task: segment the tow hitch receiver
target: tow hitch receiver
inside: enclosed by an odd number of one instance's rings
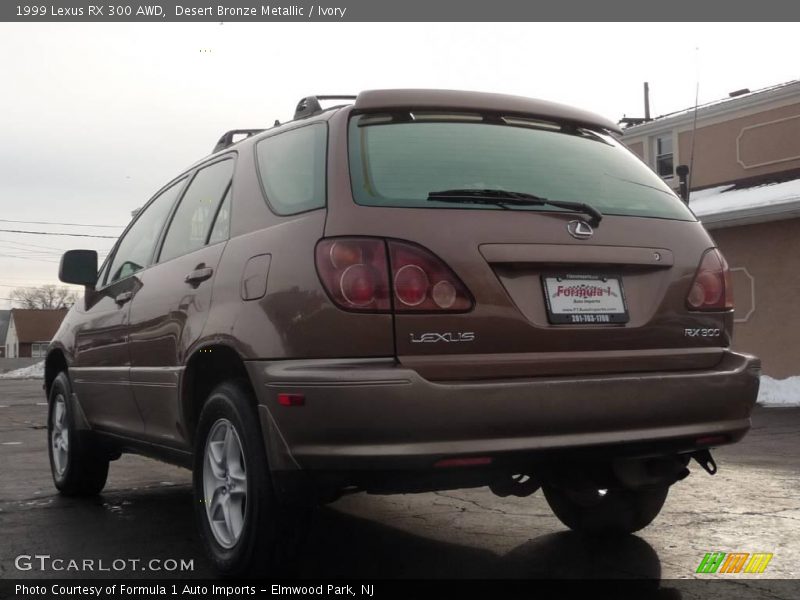
[[[716,464],[708,449],[704,449],[693,453],[692,456],[703,469],[711,475],[715,475],[718,469]]]

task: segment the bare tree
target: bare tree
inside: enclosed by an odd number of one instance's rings
[[[19,288],[12,291],[10,295],[12,300],[22,305],[22,308],[31,309],[58,309],[71,307],[77,299],[76,293],[65,287],[48,284],[37,288]]]

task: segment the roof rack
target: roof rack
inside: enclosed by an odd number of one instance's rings
[[[242,140],[234,140],[234,136],[240,135],[244,135],[246,138],[264,131],[266,129],[235,129],[227,132],[221,137],[213,149],[212,154],[224,149]]]
[[[319,100],[354,100],[358,97],[354,95],[318,95],[303,98],[298,104],[295,111],[294,119],[306,118],[324,112],[319,102]],[[244,139],[260,133],[267,129],[236,129],[225,132],[213,148],[212,154],[216,153],[242,140],[240,139],[234,140],[234,136],[244,136]],[[277,127],[281,125],[280,120],[275,120],[273,127]]]
[[[299,119],[309,117],[321,113],[323,110],[319,102],[321,100],[354,100],[358,97],[354,95],[317,95],[306,97],[300,100],[295,110],[294,119]]]

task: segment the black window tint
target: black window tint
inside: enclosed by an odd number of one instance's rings
[[[319,123],[296,129],[267,138],[258,143],[256,151],[260,177],[268,200],[275,212],[282,215],[294,214],[325,206],[325,171],[327,128],[325,124]]]
[[[143,211],[138,214],[135,222],[120,241],[111,266],[108,283],[112,283],[144,268],[150,264],[154,248],[167,217],[183,186],[183,179],[163,192],[149,204]]]
[[[231,187],[229,187],[227,192],[218,212],[211,232],[209,238],[209,244],[213,244],[228,239],[230,232],[230,216],[231,194]]]
[[[199,170],[189,185],[174,215],[165,238],[159,260],[164,261],[189,253],[204,246],[213,220],[224,194],[230,183],[233,172],[234,160],[224,160]]]

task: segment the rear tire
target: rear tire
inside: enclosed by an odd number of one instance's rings
[[[52,383],[48,399],[48,422],[47,426],[48,450],[52,474],[55,486],[62,494],[70,496],[95,495],[103,489],[107,479],[109,464],[108,454],[90,439],[91,432],[78,430],[71,398],[71,387],[66,373],[60,372]]]
[[[544,495],[555,516],[565,525],[574,531],[595,536],[616,536],[629,534],[648,526],[656,517],[664,505],[670,486],[651,487],[638,489],[616,488],[601,490],[589,488],[578,489],[558,486],[550,484],[543,486]]]
[[[280,504],[274,493],[254,398],[245,382],[225,382],[216,387],[209,396],[201,412],[195,439],[193,473],[196,518],[205,549],[217,570],[228,576],[247,576],[270,577],[285,572],[296,542],[305,532],[307,511]]]

